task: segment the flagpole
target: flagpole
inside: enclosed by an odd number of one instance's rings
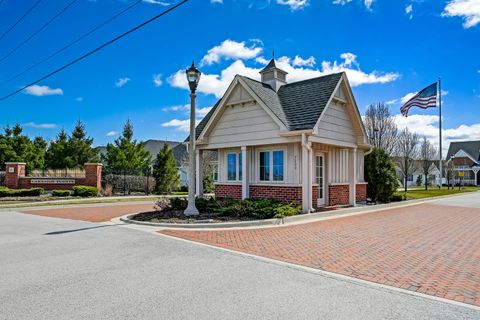
[[[443,171],[442,150],[442,98],[441,83],[441,79],[439,76],[438,81],[439,109],[439,158],[440,182],[439,186],[441,190],[442,189],[443,179]]]

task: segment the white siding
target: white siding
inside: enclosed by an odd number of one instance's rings
[[[327,108],[324,113],[321,119],[318,127],[318,131],[317,135],[322,138],[325,138],[344,142],[355,143],[357,142],[357,138],[355,133],[353,129],[351,120],[347,112],[346,107],[338,103],[332,102]]]
[[[330,181],[332,183],[345,183],[349,182],[349,160],[348,162],[349,154],[349,149],[335,149],[331,151],[331,163],[330,161],[331,170],[332,176],[331,174]]]
[[[364,151],[362,150],[357,150],[357,181],[360,182],[364,182]]]
[[[223,113],[217,121],[215,126],[207,136],[209,145],[218,144],[249,145],[254,143],[257,140],[273,139],[273,143],[283,140],[279,135],[280,128],[268,114],[258,104],[252,103],[246,103],[233,106],[225,106]]]
[[[247,101],[254,100],[252,97],[241,85],[237,85],[233,90],[226,104],[230,104],[235,103]]]

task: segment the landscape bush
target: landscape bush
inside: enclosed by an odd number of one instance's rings
[[[75,196],[84,197],[94,197],[98,195],[98,190],[96,187],[86,186],[74,186],[73,188],[74,194]]]
[[[299,214],[301,212],[300,207],[299,207],[294,204],[286,204],[278,207],[274,210],[275,212],[275,218],[282,218]]]
[[[24,197],[35,196],[39,196],[43,194],[44,190],[43,188],[20,189],[11,189],[4,187],[0,187],[0,197]]]
[[[196,198],[196,207],[200,213],[205,213],[214,214],[220,217],[235,217],[241,219],[258,219],[281,218],[298,214],[301,212],[299,207],[295,203],[288,204],[284,204],[275,199],[253,199],[237,200],[230,198]],[[155,204],[155,209],[159,211],[166,211],[171,210],[178,211],[182,211],[186,209],[188,204],[187,198],[183,197],[177,197],[173,198],[158,200]]]
[[[390,197],[390,201],[393,202],[399,202],[405,200],[406,200],[406,195],[401,193],[395,193]]]
[[[71,191],[67,190],[53,190],[52,192],[52,196],[57,197],[67,197],[71,195]]]

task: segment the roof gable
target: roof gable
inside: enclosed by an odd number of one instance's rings
[[[244,88],[265,110],[286,131],[309,130],[314,129],[318,124],[321,115],[332,99],[340,84],[342,79],[345,79],[347,89],[340,94],[346,97],[353,101],[354,107],[357,108],[344,73],[343,72],[329,75],[283,85],[276,93],[269,85],[253,79],[243,76],[237,76],[230,86],[222,99],[218,101],[212,109],[199,124],[196,129],[196,138],[198,139],[208,128],[214,117],[219,113],[219,109],[232,97],[237,95],[235,87],[240,83]],[[364,133],[363,123],[360,123],[360,128]],[[361,120],[358,110],[356,110],[359,119]]]
[[[458,151],[462,150],[470,156],[468,157],[472,158],[472,160],[476,161],[480,160],[480,140],[476,141],[471,141],[455,142],[451,142],[449,148],[446,159],[449,160],[450,158],[458,153]]]

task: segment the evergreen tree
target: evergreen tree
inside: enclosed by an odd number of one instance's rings
[[[179,190],[180,186],[180,176],[177,169],[175,159],[173,154],[173,150],[165,143],[163,147],[159,152],[154,163],[153,168],[153,176],[155,177],[156,183],[155,191],[160,194],[169,194],[173,191]]]
[[[133,126],[129,120],[126,122],[121,136],[115,140],[113,144],[107,144],[106,153],[103,157],[106,167],[106,172],[120,174],[141,175],[144,169],[150,166],[151,162],[151,155],[145,148],[143,142],[138,142],[133,139]]]
[[[35,138],[33,142],[28,136],[22,134],[24,129],[17,123],[12,129],[8,125],[4,130],[4,134],[0,136],[0,165],[4,165],[5,162],[15,161],[16,162],[26,162],[26,166],[27,172],[35,169],[39,169],[43,168],[46,148],[46,143],[44,139],[40,137]]]
[[[65,130],[63,128],[54,140],[50,144],[47,150],[45,158],[45,163],[47,168],[54,169],[65,169],[73,167],[74,161],[69,151],[69,138]]]
[[[398,187],[398,182],[396,176],[394,163],[384,149],[375,148],[370,154],[365,157],[365,179],[368,183],[368,187],[367,189],[368,195],[372,201],[376,201],[389,202],[391,197]]]
[[[99,155],[99,149],[93,147],[93,139],[87,136],[84,124],[79,120],[78,120],[72,132],[71,136],[68,141],[68,152],[71,159],[73,168],[83,168],[85,163],[94,162],[98,162],[99,160],[98,153]]]

